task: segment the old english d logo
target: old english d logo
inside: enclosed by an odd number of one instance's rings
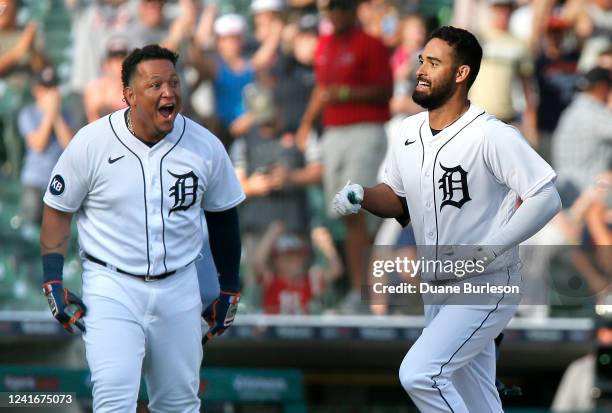
[[[453,206],[459,209],[467,202],[471,200],[467,182],[467,173],[460,165],[450,168],[445,167],[440,162],[440,166],[444,172],[443,176],[437,181],[440,183],[439,187],[443,193],[443,198],[440,207],[440,212],[444,206],[449,205]]]
[[[169,212],[168,216],[175,211],[186,210],[195,204],[197,197],[198,177],[191,171],[185,174],[175,174],[168,170],[169,174],[176,178],[174,185],[169,190],[169,195],[174,199],[174,203]]]

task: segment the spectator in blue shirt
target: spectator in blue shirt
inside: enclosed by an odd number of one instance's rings
[[[256,72],[268,69],[273,62],[280,39],[282,25],[279,21],[271,30],[272,34],[251,57],[245,56],[244,49],[244,36],[247,28],[245,19],[241,15],[228,14],[215,18],[213,26],[203,31],[214,33],[215,41],[205,37],[195,39],[190,50],[190,55],[192,62],[199,72],[201,81],[211,81],[215,100],[215,115],[220,124],[218,128],[212,127],[227,147],[231,138],[243,135],[253,126],[253,118],[248,115],[242,94],[244,87],[254,82],[256,78]],[[213,21],[210,17],[207,21],[212,25]]]
[[[58,79],[55,69],[48,65],[42,70],[32,91],[36,102],[23,108],[18,115],[18,124],[19,132],[25,140],[26,148],[25,158],[21,176],[21,180],[24,187],[22,194],[21,207],[21,216],[26,223],[39,224],[42,217],[42,197],[49,181],[52,170],[62,152],[73,136],[73,131],[68,113],[62,110],[60,92],[58,86]]]

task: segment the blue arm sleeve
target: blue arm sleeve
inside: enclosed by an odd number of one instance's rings
[[[219,273],[219,282],[221,291],[234,293],[238,292],[240,287],[239,272],[241,249],[241,242],[237,209],[235,207],[224,211],[216,212],[204,211],[209,233],[209,240],[212,254],[215,265]]]

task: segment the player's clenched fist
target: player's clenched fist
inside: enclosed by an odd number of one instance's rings
[[[80,298],[64,287],[62,281],[50,281],[43,284],[43,292],[46,297],[53,316],[62,324],[67,331],[73,333],[72,325],[77,326],[81,331],[85,332],[85,327],[81,319],[86,314],[86,307]]]
[[[209,329],[203,338],[204,343],[216,335],[220,335],[233,324],[238,307],[240,295],[239,293],[232,293],[221,291],[219,297],[210,304],[204,311],[202,315],[204,319],[209,325]]]
[[[340,215],[346,216],[344,215],[356,214],[360,210],[364,195],[364,191],[362,186],[358,184],[354,184],[349,181],[347,183],[335,196],[332,203],[333,210]]]

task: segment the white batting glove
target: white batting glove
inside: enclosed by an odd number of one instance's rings
[[[360,210],[364,195],[364,190],[362,186],[358,184],[352,184],[349,179],[347,183],[335,196],[332,203],[333,210],[340,215],[344,216],[352,214],[356,214]]]

